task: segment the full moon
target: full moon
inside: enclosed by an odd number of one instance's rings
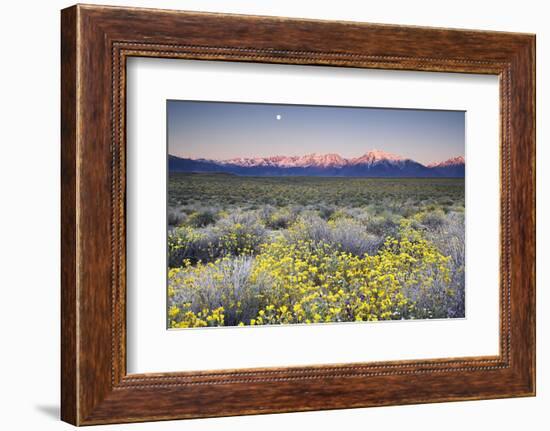
[[[276,117],[277,120],[281,120],[282,116],[279,114],[277,114]]]

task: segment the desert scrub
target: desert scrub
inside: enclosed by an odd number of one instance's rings
[[[213,326],[234,326],[244,322],[248,322],[256,316],[260,307],[259,301],[266,287],[261,278],[257,278],[254,283],[251,279],[251,273],[254,259],[249,256],[233,257],[224,257],[206,264],[199,263],[193,267],[189,261],[184,261],[182,267],[171,269],[168,276],[169,284],[168,292],[169,308],[168,313],[169,327],[176,328]]]
[[[384,237],[391,236],[395,236],[398,230],[399,225],[401,217],[392,214],[386,213],[387,214],[370,216],[364,223],[367,227],[368,230],[374,234]]]
[[[429,211],[425,211],[418,213],[414,215],[413,219],[417,222],[424,228],[428,230],[434,230],[439,228],[443,226],[446,221],[446,217],[445,213],[442,209],[438,208]]]
[[[464,213],[452,211],[446,214],[444,221],[437,229],[425,229],[423,233],[428,240],[433,243],[442,254],[449,257],[449,261],[451,276],[451,285],[453,290],[453,294],[443,298],[444,306],[447,310],[446,317],[453,318],[465,316],[465,224]]]
[[[218,238],[218,246],[221,251],[217,255],[231,255],[235,256],[255,254],[259,249],[262,243],[267,242],[268,235],[266,230],[255,213],[235,213],[223,219],[213,229]]]
[[[187,217],[186,215],[179,212],[175,210],[169,210],[167,214],[167,222],[169,226],[177,226],[181,224]]]
[[[202,211],[194,212],[189,215],[185,221],[185,223],[189,226],[197,228],[205,227],[216,222],[216,215],[213,211],[207,210]]]
[[[448,204],[450,201],[463,206],[464,198],[464,179],[424,178],[348,178],[304,177],[241,177],[232,175],[175,173],[170,173],[168,184],[168,200],[169,208],[198,201],[203,208],[214,207],[227,208],[231,206],[241,207],[245,204],[268,205],[276,207],[283,207],[291,205],[321,205],[340,209],[344,207],[359,207],[372,204],[381,211],[392,210],[399,211],[405,202],[412,202],[407,207],[407,211],[413,210],[418,212],[430,205]]]
[[[267,228],[275,230],[279,230],[288,228],[296,219],[299,212],[296,208],[284,207],[274,211],[267,217],[266,217],[264,222]]]
[[[368,296],[359,286],[375,286],[375,282],[365,275],[351,279],[343,277],[337,263],[380,270],[388,287],[393,275],[398,290],[383,289],[392,293],[392,318],[464,317],[464,179],[398,179],[293,177],[283,178],[261,178],[200,174],[170,174],[168,200],[170,290],[179,294],[171,297],[169,312],[174,326],[202,326],[302,322],[347,321],[355,319],[385,319],[388,311],[377,309],[377,288],[370,315],[357,312],[359,302]],[[307,295],[296,291],[297,282],[281,279],[279,273],[260,267],[270,256],[286,262],[291,258],[289,277],[300,277]],[[212,294],[215,287],[230,298],[232,282],[239,293],[247,298],[240,305]],[[319,279],[299,271],[304,259],[311,264],[311,271],[335,283],[329,290]],[[333,266],[321,268],[314,260],[322,258]],[[336,289],[336,274],[339,270],[342,292]],[[405,304],[398,308],[397,294],[404,296]],[[405,266],[407,254],[417,260]],[[408,273],[415,267],[419,274]]]
[[[290,242],[307,241],[312,247],[325,246],[329,246],[331,249],[350,253],[359,256],[366,254],[376,254],[383,242],[383,238],[368,232],[366,227],[361,223],[350,217],[338,217],[334,220],[326,221],[318,216],[313,214],[305,214],[298,219],[296,223],[287,230],[284,235]]]
[[[448,311],[448,305],[458,294],[457,290],[452,283],[452,264],[450,256],[445,256],[432,242],[428,241],[420,231],[412,228],[412,221],[404,218],[400,224],[398,239],[387,239],[382,253],[399,254],[404,260],[409,259],[411,264],[410,268],[405,267],[404,272],[397,272],[398,277],[405,277],[408,281],[405,294],[415,305],[414,318],[444,318],[449,317]],[[414,262],[422,262],[422,268],[419,273]]]
[[[248,255],[256,253],[262,243],[267,240],[267,230],[251,215],[242,215],[238,214],[226,217],[213,226],[197,229],[187,226],[178,227],[168,233],[168,265],[170,269],[180,266],[184,260],[188,259],[191,263],[204,262],[210,262],[224,256],[231,256]]]
[[[169,327],[190,327],[226,325],[249,325],[387,320],[426,317],[436,317],[440,311],[438,305],[442,292],[449,288],[449,258],[444,256],[407,223],[402,223],[399,238],[388,238],[377,254],[360,256],[336,249],[328,243],[314,243],[310,240],[290,239],[280,236],[272,242],[263,243],[257,256],[225,257],[206,264],[191,265],[188,260],[181,267],[169,271]]]
[[[209,231],[199,230],[186,226],[182,226],[176,228],[169,232],[167,240],[168,244],[168,264],[169,268],[179,267],[184,261],[195,262],[210,260],[212,255],[217,253],[214,245],[217,243],[217,238]]]

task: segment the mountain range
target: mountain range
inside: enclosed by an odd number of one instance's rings
[[[461,155],[441,162],[425,165],[408,158],[378,150],[371,150],[361,156],[353,158],[344,158],[338,154],[309,154],[301,156],[282,156],[239,158],[224,160],[182,158],[170,154],[168,162],[170,172],[223,173],[247,176],[320,176],[343,177],[444,177],[463,178],[465,173],[465,160]]]

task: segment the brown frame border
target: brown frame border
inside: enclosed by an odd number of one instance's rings
[[[61,418],[76,425],[330,409],[535,395],[535,35],[525,34],[323,21],[81,5],[62,10],[61,43],[62,90],[61,95],[61,151],[62,231]],[[319,366],[126,375],[125,358],[125,66],[128,56],[140,56],[190,59],[492,74],[500,76],[501,132],[501,339],[499,356]]]

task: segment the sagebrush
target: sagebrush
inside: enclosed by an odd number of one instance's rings
[[[464,317],[464,179],[388,179],[291,177],[287,178],[259,178],[214,174],[176,174],[169,177],[168,324],[171,328],[386,320]]]

